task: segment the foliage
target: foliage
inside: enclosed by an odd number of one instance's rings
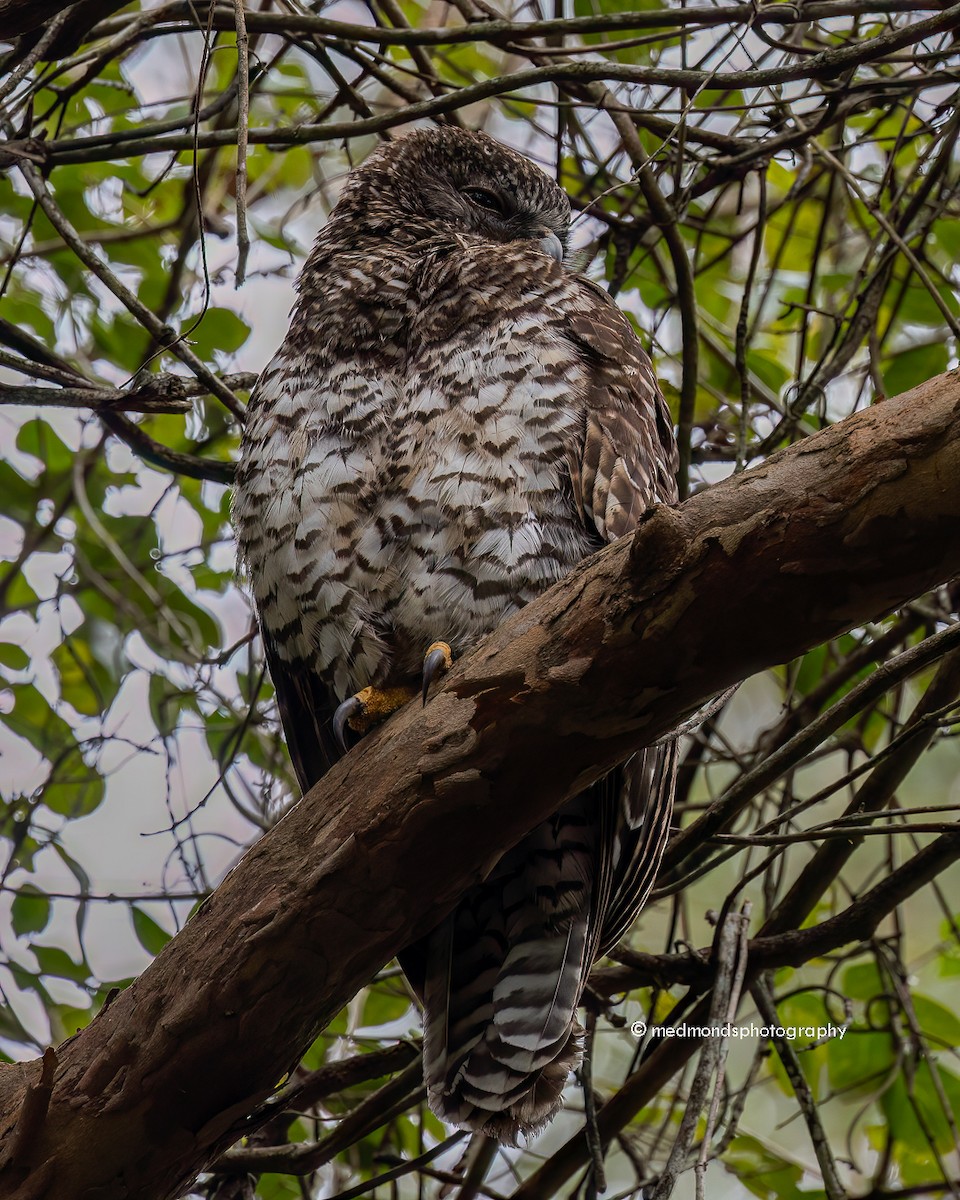
[[[544,162],[573,197],[578,265],[608,285],[648,340],[680,430],[684,482],[698,489],[853,411],[943,372],[958,361],[958,6],[897,0],[694,8],[586,0],[547,10],[522,2],[503,19],[480,0],[373,0],[322,11],[267,3],[239,24],[235,6],[175,3],[84,20],[87,2],[11,42],[2,70],[0,386],[0,681],[4,847],[1,1043],[9,1058],[27,1057],[79,1029],[161,946],[294,794],[248,603],[235,583],[228,500],[245,396],[281,334],[293,274],[349,166],[392,130],[429,117],[485,128]],[[956,594],[945,588],[749,683],[686,740],[677,817],[688,828],[711,802],[742,793],[734,826],[675,855],[620,967],[599,970],[591,1076],[600,1099],[615,1094],[639,1059],[626,1022],[679,1020],[704,985],[683,988],[685,950],[712,941],[705,913],[752,899],[757,927],[776,935],[842,913],[952,823],[957,809],[957,655],[914,672],[900,656],[955,619]],[[960,932],[946,875],[885,915],[875,934],[767,978],[782,1026],[844,1026],[844,1037],[736,1040],[719,1075],[719,1110],[696,1130],[716,1193],[736,1197],[937,1195],[959,1187],[960,1027],[949,998],[960,968]],[[417,1012],[395,968],[387,968],[322,1035],[286,1086],[287,1109],[251,1137],[249,1147],[315,1146],[307,1174],[264,1168],[254,1186],[263,1199],[335,1193],[398,1168],[398,1195],[440,1195],[461,1149],[431,1157],[446,1132],[424,1107],[404,1040],[417,1033]],[[659,1177],[677,1134],[691,1079],[683,1072],[623,1128],[607,1159],[611,1194],[631,1196]],[[508,1195],[576,1126],[582,1095],[571,1085],[567,1114],[531,1150],[500,1152],[489,1169],[489,1195]],[[254,1195],[227,1158],[196,1186],[207,1197]],[[813,749],[791,738],[854,697]],[[857,702],[856,685],[889,662],[888,690]],[[664,951],[657,978],[630,947]],[[738,1020],[761,1022],[755,994],[742,999]],[[758,771],[775,750],[784,750],[775,778]]]

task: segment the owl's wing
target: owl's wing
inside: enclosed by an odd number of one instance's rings
[[[578,351],[587,370],[588,384],[581,401],[583,408],[582,440],[570,448],[568,459],[575,503],[584,523],[604,541],[611,541],[634,530],[643,511],[658,503],[677,502],[676,476],[678,457],[671,416],[657,384],[652,365],[627,317],[603,290],[585,278],[580,280],[579,302],[567,317],[565,332]]]
[[[587,528],[606,543],[634,531],[642,514],[656,503],[676,503],[678,454],[670,412],[661,394],[651,364],[627,317],[601,288],[581,278],[579,302],[568,315],[567,334],[579,352],[587,373],[581,440],[569,448],[568,459],[574,503]],[[677,760],[675,742],[639,752],[604,781],[597,794],[601,831],[591,945],[595,956],[611,948],[629,929],[650,892],[670,828]]]
[[[331,768],[343,753],[333,734],[332,719],[338,703],[335,696],[310,665],[292,663],[280,657],[269,630],[261,626],[267,664],[274,687],[280,718],[291,761],[303,795]]]
[[[292,434],[306,423],[310,392],[299,384],[297,357],[291,359],[286,342],[263,372],[249,400],[242,454],[237,467],[232,507],[240,564],[249,572],[267,664],[290,757],[303,793],[313,786],[341,755],[330,724],[338,701],[303,655],[303,641],[296,604],[278,600],[282,592],[294,586],[293,598],[301,588],[294,573],[309,566],[309,547],[294,552],[301,512]]]
[[[609,888],[606,903],[596,930],[595,958],[606,954],[631,930],[653,886],[670,830],[679,750],[675,740],[657,747],[641,750],[617,771],[621,784],[619,811],[608,823],[613,837],[603,839],[606,853],[602,857],[598,889]]]

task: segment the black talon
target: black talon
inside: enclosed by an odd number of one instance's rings
[[[426,705],[429,688],[434,679],[439,675],[444,674],[449,667],[448,655],[443,649],[437,648],[429,652],[424,659],[423,668],[422,700],[424,706]]]
[[[363,704],[357,696],[351,696],[339,705],[334,714],[332,723],[335,739],[345,754],[349,749],[346,739],[345,731],[349,720],[363,711]]]

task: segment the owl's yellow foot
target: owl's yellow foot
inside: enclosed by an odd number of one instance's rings
[[[441,677],[451,668],[453,660],[452,650],[446,642],[438,641],[431,644],[424,658],[422,682],[422,696],[423,704],[426,704],[429,687],[435,679]]]
[[[333,733],[342,750],[347,751],[346,731],[347,727],[356,733],[362,735],[384,720],[414,696],[415,688],[401,686],[382,689],[368,686],[339,705],[333,717]]]
[[[409,686],[398,686],[383,688],[368,686],[341,703],[335,711],[332,724],[336,741],[344,752],[348,751],[347,728],[361,736],[387,718],[416,694],[416,689]],[[453,662],[453,652],[446,642],[436,641],[429,646],[424,658],[421,695],[425,705],[430,684],[449,670]]]

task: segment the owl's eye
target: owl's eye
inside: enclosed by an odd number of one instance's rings
[[[483,187],[468,187],[463,189],[461,194],[471,202],[477,206],[502,216],[506,216],[506,205],[503,197],[494,190]]]

